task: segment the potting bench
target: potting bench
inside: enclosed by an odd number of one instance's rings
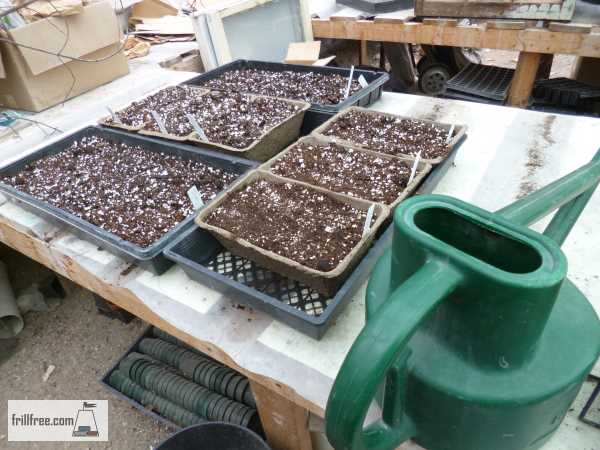
[[[242,372],[250,378],[262,420],[271,445],[275,450],[310,449],[323,437],[319,433],[311,435],[309,430],[322,431],[322,418],[331,386],[345,354],[364,323],[364,289],[354,298],[321,341],[313,340],[259,312],[239,307],[232,298],[225,298],[208,287],[192,282],[178,266],[158,277],[137,268],[131,268],[121,260],[2,199],[0,203],[0,240],[65,277],[183,340],[220,361]],[[497,209],[524,194],[555,179],[588,161],[600,145],[600,120],[571,116],[560,116],[517,109],[401,94],[386,93],[372,108],[413,117],[467,124],[469,137],[459,149],[453,164],[435,188],[435,192],[454,196],[491,210]],[[600,194],[595,195],[563,248],[569,258],[571,279],[582,289],[600,313],[599,246]],[[546,448],[550,450],[563,450],[592,447],[600,437],[598,430],[577,421],[577,416],[590,393],[592,383],[587,383],[556,436]],[[78,115],[87,121],[96,120],[106,112],[95,104]],[[9,145],[0,145],[1,165],[15,157]],[[419,448],[409,443],[404,449]]]
[[[455,19],[424,19],[422,23],[414,21],[414,12],[407,10],[396,13],[383,14],[364,20],[365,14],[351,9],[346,9],[347,13],[340,12],[328,18],[312,20],[314,39],[332,38],[337,39],[348,39],[361,41],[364,54],[367,41],[420,44],[446,46],[497,49],[519,51],[519,56],[515,74],[508,95],[507,104],[520,107],[527,105],[536,78],[547,78],[554,54],[570,54],[579,56],[600,57],[600,30],[589,25],[550,23],[549,28],[538,28],[535,21],[525,21],[481,20],[465,25]]]

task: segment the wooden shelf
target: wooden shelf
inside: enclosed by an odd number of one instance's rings
[[[313,34],[315,39],[326,38],[421,44],[511,50],[535,53],[558,54],[572,54],[580,56],[600,57],[600,33],[593,31],[589,33],[554,31],[542,28],[528,28],[520,30],[508,29],[488,28],[485,22],[477,25],[461,26],[462,25],[449,26],[445,23],[425,24],[418,22],[392,23],[373,20],[338,20],[312,19]]]

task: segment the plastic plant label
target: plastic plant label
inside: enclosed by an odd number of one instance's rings
[[[165,134],[169,134],[165,126],[164,122],[160,116],[156,111],[152,110],[150,112],[161,132],[161,133]]]
[[[411,173],[407,184],[408,185],[412,182],[416,174],[417,168],[419,164],[421,157],[421,151],[419,151],[415,159],[415,160],[411,169]]]
[[[121,123],[121,121],[113,109],[107,106],[106,108],[110,114],[113,121],[113,122],[117,123]]]
[[[363,229],[362,237],[364,238],[368,233],[371,227],[371,223],[374,213],[375,204],[372,204],[369,208],[368,210]]]
[[[344,98],[348,98],[348,97],[350,93],[353,77],[354,69],[354,65],[352,65],[351,68],[350,72],[347,86],[345,92]]]
[[[449,143],[452,137],[453,137],[455,126],[453,123],[450,128],[446,139],[446,143]]]
[[[358,79],[358,81],[362,88],[364,88],[368,87],[368,83],[364,76],[362,75],[360,75]]]
[[[204,207],[205,205],[203,201],[200,193],[196,186],[192,186],[187,192],[188,197],[190,200],[195,210],[198,210]]]
[[[189,122],[192,126],[200,138],[200,139],[205,141],[209,141],[209,140],[204,131],[196,119],[192,114],[186,114],[186,116]]]

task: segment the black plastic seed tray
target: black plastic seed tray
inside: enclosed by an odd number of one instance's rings
[[[330,112],[311,110],[309,109],[305,114],[302,125],[300,133],[301,137],[308,135],[314,130],[324,123],[336,114],[334,112]]]
[[[280,321],[316,339],[320,339],[346,304],[367,279],[376,262],[390,244],[393,230],[391,225],[382,234],[333,297],[328,298],[300,283],[261,267],[249,260],[230,253],[209,233],[197,227],[192,227],[184,233],[165,250],[165,256],[180,265],[189,277],[225,295],[231,299],[268,313]]]
[[[207,81],[217,78],[222,74],[232,70],[251,69],[274,71],[314,72],[324,74],[338,74],[348,78],[350,74],[350,69],[346,68],[310,66],[248,60],[237,60],[219,67],[189,80],[184,84],[201,85]],[[389,76],[386,72],[355,69],[353,75],[353,79],[358,79],[362,74],[367,81],[368,85],[346,99],[336,105],[328,105],[312,104],[307,115],[312,111],[323,111],[331,113],[336,113],[350,106],[369,106],[380,98],[383,90],[383,85],[388,81]]]
[[[386,13],[413,7],[414,3],[413,1],[405,0],[336,0],[336,3],[374,14]]]
[[[497,101],[504,101],[514,74],[514,69],[478,64],[469,64],[456,75],[447,82],[447,89],[457,92],[469,94]]]
[[[595,103],[600,101],[600,88],[594,87],[578,81],[562,77],[545,80],[539,80],[536,84],[533,91],[533,97],[536,102],[555,105],[561,107],[580,108],[589,109]]]
[[[0,191],[26,209],[41,216],[53,223],[65,225],[76,235],[105,249],[127,261],[135,264],[156,274],[160,274],[167,270],[173,263],[163,256],[163,250],[183,231],[192,226],[194,219],[193,215],[183,221],[150,246],[144,248],[124,240],[76,216],[33,197],[1,182]],[[87,136],[98,136],[115,141],[138,145],[152,152],[162,152],[200,161],[233,173],[240,175],[257,166],[254,162],[195,147],[132,134],[121,131],[98,127],[87,127],[43,148],[31,155],[27,156],[0,170],[0,176],[7,176],[17,173],[26,165],[44,157],[62,152],[75,141]]]

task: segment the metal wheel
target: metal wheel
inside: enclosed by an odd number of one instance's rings
[[[423,70],[420,74],[418,84],[421,91],[427,95],[436,96],[445,92],[446,84],[450,77],[448,67],[440,63],[433,64]]]

